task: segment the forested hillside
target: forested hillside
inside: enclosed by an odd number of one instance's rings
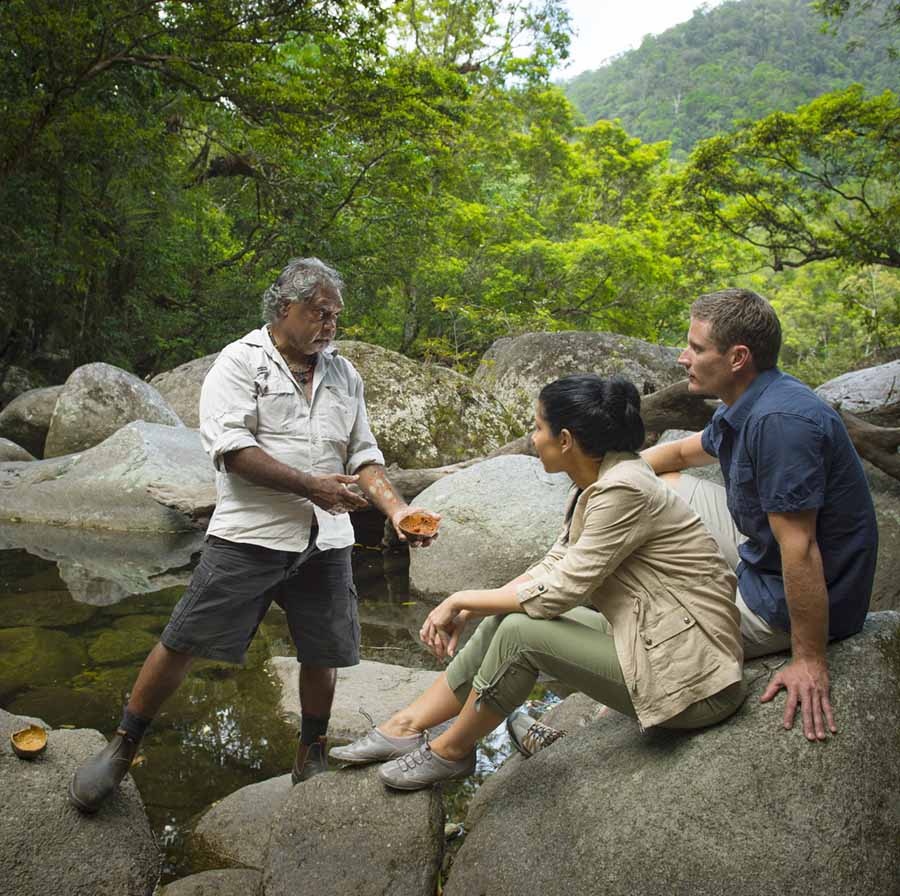
[[[688,159],[673,157],[666,143],[640,139],[639,123],[584,122],[550,75],[566,52],[569,22],[563,0],[332,0],[210,0],[204,2],[106,0],[64,8],[55,0],[8,0],[0,5],[0,384],[13,366],[27,372],[34,386],[62,381],[79,364],[100,359],[147,376],[218,349],[259,323],[259,295],[291,256],[317,255],[338,266],[348,283],[342,335],[469,370],[496,337],[532,330],[604,330],[677,344],[683,339],[690,302],[700,292],[736,283],[760,289],[780,307],[785,321],[787,368],[818,381],[900,341],[900,103],[894,93],[879,94],[893,68],[874,33],[862,49],[850,53],[843,35],[825,34],[802,0],[745,0],[699,16],[679,31],[685,52],[656,55],[661,71],[698,64],[714,94],[692,96],[690,120],[722,119]],[[836,85],[825,72],[866,70],[862,88],[823,95],[810,104],[800,89],[779,96],[764,64],[759,62],[753,119],[735,131],[721,105],[734,92],[738,57],[763,56],[775,45],[825,91]],[[644,78],[644,92],[673,88],[675,74]],[[647,101],[641,108],[651,116],[668,107]],[[771,30],[761,23],[791,9]],[[648,54],[670,34],[642,47]],[[678,120],[687,115],[685,86]],[[840,29],[858,26],[841,14]]]
[[[565,85],[566,93],[590,123],[599,119],[619,119],[627,132],[648,142],[670,140],[676,155],[687,153],[699,140],[730,129],[735,120],[755,120],[775,110],[788,111],[823,94],[860,82],[870,94],[900,86],[900,62],[889,53],[897,37],[885,26],[882,8],[862,4],[858,14],[844,17],[830,32],[823,28],[823,20],[809,0],[728,0],[712,9],[699,8],[690,20],[658,35],[648,35],[637,49],[627,52],[604,67],[581,74]]]

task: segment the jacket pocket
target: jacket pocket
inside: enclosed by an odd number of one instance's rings
[[[657,687],[662,688],[667,695],[671,695],[707,677],[719,668],[718,658],[705,642],[705,636],[690,612],[683,607],[677,607],[667,612],[641,629],[640,636]]]

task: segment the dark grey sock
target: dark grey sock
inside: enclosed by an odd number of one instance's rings
[[[123,714],[118,727],[122,731],[133,741],[139,742],[143,737],[152,720],[144,718],[130,711],[126,706],[123,710]]]
[[[308,745],[313,743],[320,737],[324,737],[327,732],[329,721],[329,717],[322,719],[302,714],[301,719],[301,727],[300,738],[301,742]]]

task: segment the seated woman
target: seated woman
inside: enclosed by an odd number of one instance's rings
[[[437,656],[454,655],[461,630],[471,617],[487,617],[440,677],[416,700],[356,743],[331,749],[331,757],[348,764],[383,761],[379,776],[389,787],[411,790],[473,773],[476,743],[526,699],[540,671],[637,720],[642,727],[697,728],[717,723],[736,711],[743,699],[741,640],[735,598],[736,579],[697,515],[636,454],[645,437],[636,388],[624,380],[581,375],[566,377],[544,387],[537,402],[533,443],[546,472],[567,472],[575,487],[560,537],[543,560],[502,588],[456,592],[431,611],[422,628],[421,638]],[[455,716],[454,724],[429,743],[423,732]],[[516,743],[534,748],[551,737],[531,736]]]

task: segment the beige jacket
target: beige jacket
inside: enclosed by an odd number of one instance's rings
[[[645,727],[660,724],[690,706],[741,679],[743,655],[735,597],[736,579],[700,519],[681,498],[659,480],[645,461],[632,453],[609,453],[602,463],[597,480],[580,494],[563,532],[543,560],[527,571],[533,580],[519,587],[517,595],[524,611],[534,618],[553,618],[578,605],[593,604],[610,622],[621,668],[640,723]]]

